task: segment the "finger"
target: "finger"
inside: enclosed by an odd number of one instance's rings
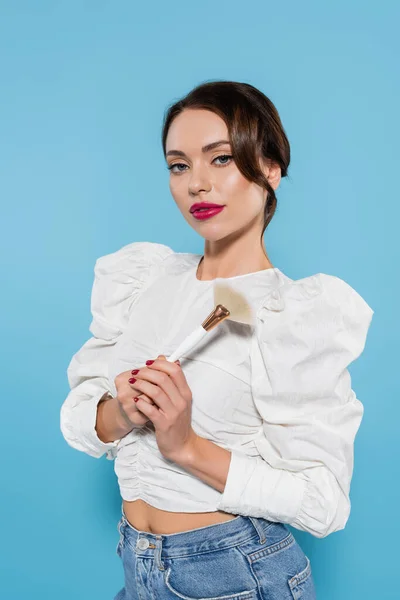
[[[135,393],[135,396],[132,396],[132,399],[138,395],[139,392],[138,391],[134,384],[128,382],[128,384],[130,387],[132,392]],[[153,404],[153,402],[151,398],[149,398],[144,394],[143,394],[142,398],[151,404]],[[137,376],[136,373],[135,375]],[[137,391],[138,393],[136,393]]]
[[[132,393],[136,395],[132,395],[132,399],[137,396],[140,392],[140,390],[132,384],[129,384],[132,392]],[[148,403],[153,404],[153,400],[144,394],[142,394],[142,398],[148,402]]]
[[[175,362],[171,362],[167,360],[162,360],[156,359],[152,364],[147,366],[148,369],[161,371],[168,374],[174,383],[179,393],[183,397],[190,396],[191,392],[185,376],[182,369],[180,365]]]
[[[166,415],[171,415],[172,411],[175,407],[174,403],[164,389],[164,388],[171,389],[173,394],[179,394],[171,379],[165,374],[154,372],[148,375],[150,381],[146,378],[138,379],[135,383],[135,385],[140,392],[151,398],[158,408]],[[160,383],[160,384],[150,382],[156,380]],[[140,373],[136,375],[139,377]]]
[[[157,405],[165,411],[170,411],[170,407],[167,405],[170,403],[177,408],[182,405],[182,397],[175,383],[168,373],[146,367],[144,367],[136,374],[137,380],[134,385],[137,385],[139,381],[147,382],[155,385],[150,387],[142,386],[139,389],[152,398]],[[160,394],[158,397],[158,390],[161,390],[165,394],[166,398],[165,398]]]
[[[143,400],[147,403],[151,405],[152,405],[156,406],[153,400],[144,394],[141,394],[139,391],[138,394],[132,398],[134,400],[138,397]]]
[[[161,414],[159,410],[156,405],[153,406],[145,402],[144,401],[140,394],[138,397],[137,395],[136,405],[137,409],[150,419],[155,426],[159,423]]]

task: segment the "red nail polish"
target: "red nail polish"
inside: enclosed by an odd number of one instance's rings
[[[134,397],[133,399],[136,403],[139,399],[139,397]]]
[[[135,369],[131,371],[131,374],[134,375],[138,373],[139,371],[139,369]]]
[[[128,379],[129,383],[133,383],[136,382],[136,378],[132,378],[134,377],[130,378],[129,381]]]
[[[146,365],[150,365],[154,363],[154,360],[147,360],[146,363]]]

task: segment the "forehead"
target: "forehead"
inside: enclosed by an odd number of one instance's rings
[[[210,111],[202,109],[186,109],[173,120],[169,129],[166,141],[166,151],[173,149],[189,151],[192,149],[197,151],[204,145],[219,139],[229,139],[227,126],[222,118],[218,115]]]

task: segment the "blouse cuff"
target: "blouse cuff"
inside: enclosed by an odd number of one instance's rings
[[[117,447],[121,440],[119,439],[106,443],[100,440],[97,433],[95,427],[97,415],[97,406],[104,394],[103,393],[100,397],[96,397],[93,399],[94,403],[94,408],[93,412],[94,416],[92,424],[89,417],[86,422],[90,424],[90,428],[85,435],[88,435],[88,443],[93,445],[94,448],[98,455],[97,457],[101,457],[106,451],[106,458],[109,460],[113,460],[117,453]]]
[[[117,453],[117,449],[120,439],[106,443],[99,439],[95,426],[97,415],[97,406],[104,394],[103,390],[99,396],[94,396],[89,399],[82,401],[76,410],[79,410],[79,420],[80,424],[79,431],[79,439],[74,440],[70,435],[69,439],[72,446],[96,458],[100,458],[105,452],[107,460],[113,460]],[[64,425],[68,430],[68,418],[67,415],[64,421]]]
[[[306,487],[306,482],[287,471],[275,469],[260,457],[250,457],[233,449],[231,453],[231,460],[225,487],[218,504],[217,509],[229,513],[264,518],[271,521],[291,523],[299,513]]]
[[[326,536],[333,532],[344,528],[349,516],[350,508],[350,501],[347,494],[344,494],[335,479],[332,473],[323,467],[310,470],[315,474],[306,481],[306,488],[301,508],[297,516],[290,524],[294,527],[298,529],[307,531],[316,537],[321,538]],[[317,476],[317,481],[314,480]]]

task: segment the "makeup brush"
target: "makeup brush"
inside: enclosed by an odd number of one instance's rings
[[[222,282],[218,282],[214,284],[214,301],[215,307],[202,323],[188,335],[169,357],[168,360],[173,362],[192,349],[203,339],[206,334],[223,321],[227,319],[246,324],[252,325],[254,321],[252,309],[244,295],[227,284]]]

